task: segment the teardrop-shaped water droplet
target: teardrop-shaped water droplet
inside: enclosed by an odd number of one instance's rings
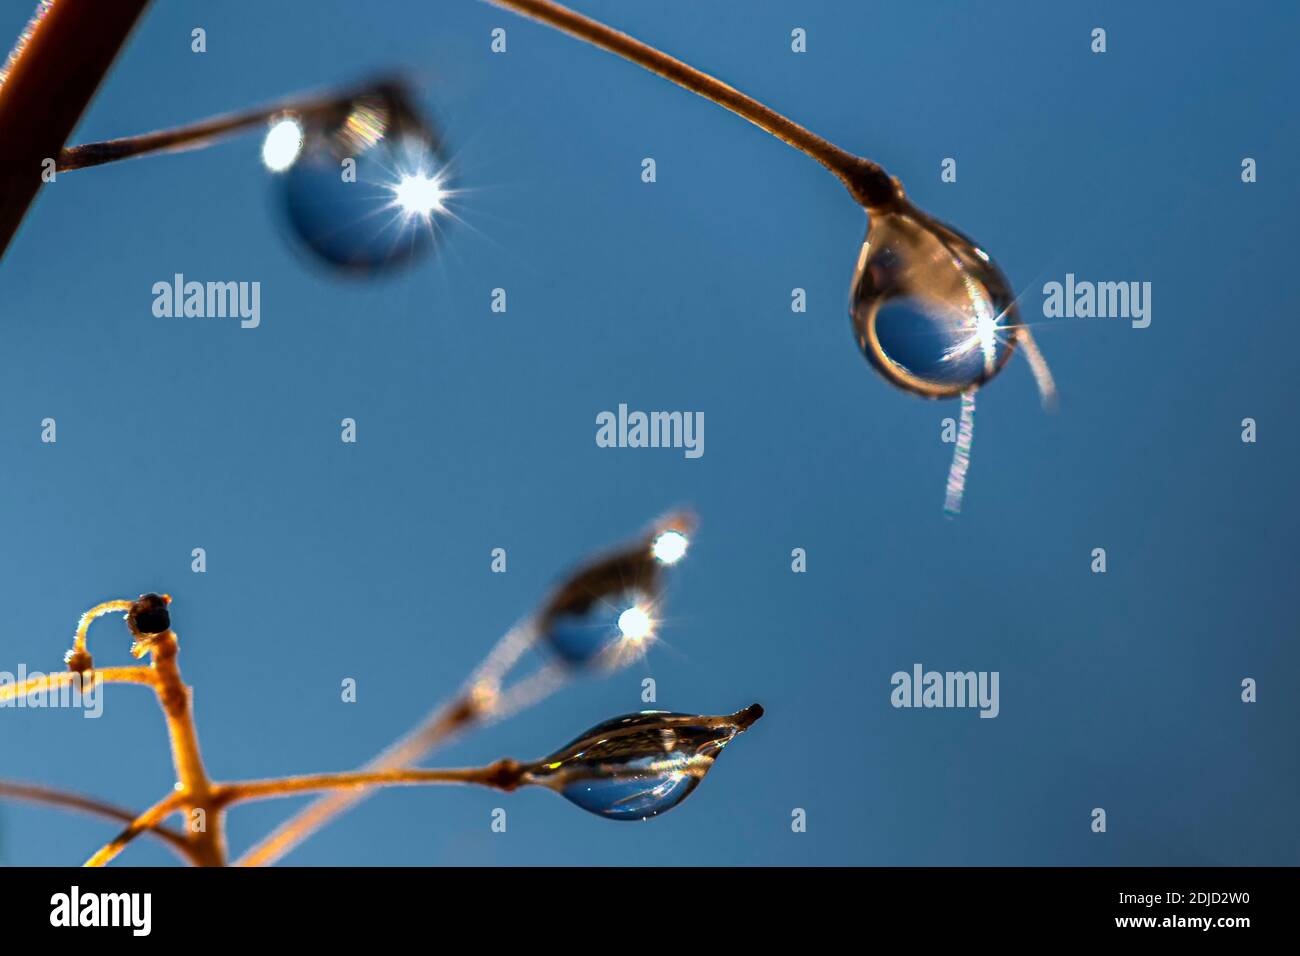
[[[656,624],[655,613],[662,592],[665,569],[676,565],[685,557],[696,522],[689,512],[676,512],[663,517],[636,543],[582,566],[557,589],[538,614],[537,631],[544,645],[565,664],[576,667],[615,667],[642,656],[654,636]]]
[[[874,367],[896,386],[930,398],[952,397],[990,380],[1011,357],[1020,320],[1014,297],[1004,275],[988,255],[966,237],[901,199],[886,208],[871,211],[867,235],[859,259],[851,293],[851,314],[859,345]]]
[[[756,704],[733,715],[715,717],[651,711],[617,717],[592,728],[563,749],[526,769],[526,780],[555,790],[574,804],[597,815],[618,820],[643,820],[676,807],[698,786],[724,746],[761,716],[763,709]]]
[[[285,209],[291,229],[312,251],[332,267],[364,274],[405,264],[433,247],[449,195],[448,173],[434,131],[414,111],[400,85],[382,84],[335,109],[318,111],[308,116],[283,116],[272,124],[263,147],[264,163],[279,175]],[[295,150],[292,124],[300,129],[301,143]]]
[[[625,661],[624,654],[639,654],[653,634],[653,608],[660,589],[660,565],[647,546],[638,546],[587,565],[574,574],[548,601],[539,616],[539,632],[545,645],[566,664],[574,666],[607,665]]]

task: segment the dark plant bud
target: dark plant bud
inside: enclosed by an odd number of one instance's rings
[[[127,615],[128,627],[136,637],[161,633],[170,628],[170,618],[168,609],[171,599],[169,595],[160,595],[152,592],[141,596],[131,607]]]

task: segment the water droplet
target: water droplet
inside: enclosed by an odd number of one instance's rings
[[[1014,296],[1003,274],[987,254],[966,237],[901,199],[891,207],[871,211],[867,235],[859,259],[851,293],[851,315],[860,347],[876,369],[892,383],[904,389],[931,398],[954,397],[989,380],[1000,371],[1012,354],[1020,322]]]
[[[725,745],[763,715],[758,704],[732,715],[715,717],[651,711],[619,716],[594,727],[559,751],[525,769],[525,780],[550,788],[585,810],[615,820],[643,820],[676,807],[697,787]]]
[[[288,221],[294,233],[326,263],[342,270],[365,273],[403,265],[432,248],[449,193],[448,174],[435,133],[414,111],[400,85],[382,84],[337,109],[300,117],[282,116],[269,128],[262,155],[269,168],[285,170],[278,175]],[[293,124],[299,126],[300,149],[293,149]]]
[[[620,666],[642,656],[655,637],[656,616],[667,568],[676,565],[685,557],[695,525],[694,515],[680,511],[661,518],[639,541],[578,568],[554,593],[538,613],[536,630],[543,642],[565,664],[576,667],[594,666],[605,668]]]

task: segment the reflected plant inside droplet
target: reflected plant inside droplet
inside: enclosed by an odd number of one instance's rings
[[[869,210],[869,227],[858,261],[851,294],[851,314],[859,346],[875,368],[892,383],[904,389],[931,398],[952,397],[987,382],[1002,369],[1012,354],[1020,327],[1015,298],[1003,274],[986,252],[962,234],[925,214],[902,197],[886,208]]]
[[[762,707],[755,704],[735,714],[717,717],[650,711],[621,716],[597,725],[556,753],[524,769],[523,781],[548,787],[587,811],[614,820],[644,820],[674,808],[693,792],[727,744],[763,715]]]
[[[447,168],[438,139],[429,124],[419,117],[402,88],[395,84],[381,84],[336,108],[301,117],[281,116],[271,125],[263,146],[263,159],[269,169],[278,170],[284,205],[290,226],[307,247],[331,266],[348,271],[367,273],[405,264],[432,248],[450,194]],[[297,124],[302,145],[295,151],[292,132]]]

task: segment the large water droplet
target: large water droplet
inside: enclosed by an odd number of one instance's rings
[[[869,212],[870,222],[851,289],[851,315],[860,347],[876,369],[897,386],[930,398],[952,397],[988,381],[1005,365],[1014,348],[1019,321],[1015,299],[1003,274],[987,254],[961,233],[931,218],[901,197],[894,206]]]
[[[715,717],[651,711],[619,716],[590,729],[563,749],[526,769],[527,781],[549,787],[587,811],[615,820],[643,820],[676,807],[697,787],[725,745],[762,715],[762,708],[756,704],[733,715]]]
[[[448,195],[447,171],[433,129],[416,114],[400,85],[382,84],[337,109],[300,117],[287,114],[272,124],[263,147],[264,163],[278,173],[289,225],[308,248],[332,267],[364,273],[403,265],[433,247]],[[291,133],[294,122],[301,129],[301,145],[296,152]]]

